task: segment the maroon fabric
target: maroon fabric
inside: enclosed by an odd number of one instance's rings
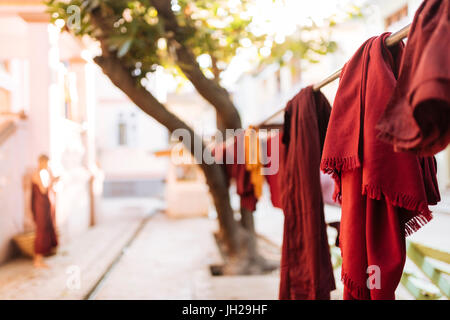
[[[56,234],[54,208],[53,201],[51,200],[52,196],[51,190],[44,194],[42,194],[37,184],[33,183],[32,186],[32,210],[36,228],[35,249],[35,253],[38,254],[46,255],[51,253],[52,249],[58,245],[57,235]]]
[[[328,102],[321,92],[313,92],[312,87],[307,87],[299,92],[287,105],[285,112],[285,122],[283,132],[283,143],[285,147],[280,176],[283,184],[282,203],[285,217],[280,276],[279,299],[330,299],[330,291],[335,290],[335,284],[329,249],[324,213],[319,171],[321,152],[331,108]]]
[[[377,140],[375,125],[386,105],[396,83],[395,76],[404,47],[403,42],[388,50],[384,41],[390,34],[386,32],[380,36],[371,38],[362,45],[343,69],[339,86],[334,103],[327,132],[320,169],[332,175],[336,183],[335,198],[342,201],[342,210],[340,244],[343,259],[342,274],[345,290],[344,298],[365,299],[393,299],[395,289],[400,281],[405,259],[405,236],[415,231],[432,218],[428,204],[435,204],[439,199],[435,177],[435,163],[433,157],[419,158],[412,153],[394,152],[392,145]],[[371,265],[378,267],[380,272],[381,287],[376,282],[369,288],[366,281],[374,278],[368,278],[368,269]]]
[[[245,147],[244,143],[245,133],[235,135],[234,142],[229,144],[223,143],[222,148],[222,154],[215,154],[216,161],[222,161],[225,165],[226,174],[229,182],[233,179],[235,181],[237,194],[240,196],[241,204],[241,208],[254,212],[256,208],[257,199],[254,193],[254,188],[250,178],[250,172],[246,170],[245,159]],[[240,157],[238,157],[238,147],[239,151]],[[229,159],[227,162],[227,156]]]
[[[450,0],[427,0],[422,3],[415,16],[410,30],[397,84],[387,108],[380,120],[377,127],[380,131],[379,138],[394,145],[397,150],[411,150],[424,155],[432,155],[445,148],[450,141],[450,61],[449,57],[450,43]]]
[[[284,160],[279,158],[285,153],[282,150],[283,146],[281,141],[282,133],[278,132],[276,135],[270,136],[267,140],[267,155],[272,161],[268,162],[265,166],[267,167],[276,165],[271,162],[278,160],[278,169],[275,174],[269,175],[265,175],[265,178],[269,186],[270,191],[271,195],[271,201],[273,206],[277,208],[282,208],[281,193],[280,171],[279,166],[280,168],[280,163]],[[276,148],[272,148],[272,145],[276,145],[272,142],[276,139],[278,144],[279,150],[273,150]],[[278,159],[272,156],[274,152],[278,152]]]
[[[282,208],[282,203],[281,199],[282,187],[283,183],[280,181],[281,177],[281,170],[278,170],[275,174],[271,175],[265,175],[265,178],[268,184],[271,195],[271,201],[273,206],[277,208]],[[325,204],[336,206],[337,204],[333,200],[334,184],[334,180],[328,175],[320,172],[320,180],[323,200]],[[284,146],[282,142],[282,130],[276,134],[272,136],[267,139],[267,156],[276,159],[276,157],[272,157],[273,150],[272,149],[272,142],[276,139],[278,139],[279,152],[278,161],[278,167],[280,167],[280,163],[284,161],[282,158],[285,152],[284,150]],[[266,167],[273,164],[270,161],[266,166]]]

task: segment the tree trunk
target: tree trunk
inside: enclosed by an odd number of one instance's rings
[[[166,0],[152,0],[151,2],[155,7],[160,15],[164,20],[165,24],[165,28],[168,34],[172,34],[172,36],[167,38],[169,46],[175,49],[176,59],[177,64],[189,80],[194,86],[199,94],[209,102],[216,109],[225,128],[230,129],[237,129],[242,127],[241,120],[238,112],[231,99],[227,90],[220,86],[217,76],[215,80],[207,78],[202,71],[194,55],[189,48],[184,45],[184,33],[183,28],[179,26],[176,17],[171,8],[171,2]]]
[[[248,245],[248,253],[250,260],[254,261],[254,260],[258,258],[257,244],[257,240],[254,223],[254,219],[253,212],[243,208],[240,209],[241,215],[241,224],[243,228],[247,230],[249,234]]]
[[[227,128],[222,117],[220,113],[216,111],[216,122],[217,130],[222,133],[223,136],[225,140],[226,138],[226,130]]]
[[[237,129],[242,128],[241,120],[238,112],[227,90],[220,86],[219,81],[219,71],[217,67],[217,61],[212,56],[213,65],[215,72],[215,79],[208,79],[202,71],[193,53],[183,44],[183,30],[178,24],[177,20],[171,8],[170,1],[162,0],[151,0],[152,3],[158,11],[161,17],[164,19],[166,31],[172,33],[174,37],[168,37],[168,43],[175,50],[177,64],[202,97],[209,102],[216,110],[216,117],[217,129],[224,134],[226,129]],[[248,221],[243,226],[247,231],[247,241],[249,244],[247,249],[250,256],[257,256],[256,235],[251,226],[254,226],[253,215],[251,212],[241,216],[241,221]]]
[[[217,211],[220,229],[220,240],[226,244],[227,251],[226,256],[227,260],[224,269],[224,274],[240,274],[259,273],[267,269],[267,263],[257,254],[256,241],[254,229],[248,230],[247,226],[253,226],[253,216],[251,212],[242,219],[248,222],[242,226],[234,218],[234,214],[230,203],[227,180],[222,166],[217,164],[206,164],[200,159],[196,159],[205,175],[206,180]],[[139,87],[129,71],[115,54],[109,52],[104,38],[99,36],[102,47],[103,55],[95,58],[95,62],[101,67],[103,71],[117,87],[123,91],[139,108],[163,125],[171,132],[177,129],[185,129],[190,133],[191,141],[184,141],[190,152],[195,158],[194,146],[200,144],[203,152],[205,146],[202,141],[187,124],[173,114],[150,93],[145,88]],[[240,117],[229,96],[227,91],[217,83],[205,77],[194,57],[187,48],[178,45],[177,54],[180,62],[188,63],[191,67],[184,65],[183,70],[194,85],[199,93],[216,108],[222,128],[236,129],[241,127]],[[100,17],[93,12],[94,21],[103,31],[107,29]],[[167,5],[171,1],[162,1]]]
[[[137,86],[129,71],[123,67],[119,59],[112,55],[107,57],[101,56],[95,58],[95,62],[101,67],[103,71],[117,87],[123,91],[139,108],[166,127],[171,132],[177,129],[185,129],[190,133],[191,141],[183,141],[186,146],[190,147],[189,151],[195,156],[194,150],[194,146],[199,143],[202,145],[202,151],[205,147],[199,136],[185,123],[169,111],[149,92],[145,89]],[[233,212],[230,203],[226,178],[220,165],[216,164],[207,165],[203,163],[202,159],[196,159],[204,173],[218,213],[219,222],[231,254],[235,254],[239,249],[240,242],[238,236],[238,225],[233,216]]]

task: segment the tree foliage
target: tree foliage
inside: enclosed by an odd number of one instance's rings
[[[240,50],[251,46],[257,49],[260,63],[283,62],[287,52],[292,56],[316,61],[317,55],[322,55],[334,50],[336,46],[334,42],[328,40],[328,32],[319,32],[317,37],[306,39],[302,35],[318,29],[316,25],[299,27],[297,31],[280,43],[274,42],[274,34],[261,34],[254,32],[253,16],[249,7],[255,4],[255,0],[232,1],[226,0],[175,0],[171,1],[171,8],[177,20],[178,24],[176,32],[168,31],[164,24],[166,23],[150,0],[133,1],[129,0],[72,0],[68,1],[48,0],[47,5],[53,21],[60,19],[66,21],[65,29],[78,36],[88,36],[96,40],[101,34],[101,30],[92,20],[92,12],[97,11],[109,25],[107,40],[109,50],[116,53],[138,82],[150,72],[154,72],[158,65],[182,74],[174,54],[174,45],[180,44],[188,48],[197,57],[204,55],[210,63],[201,67],[206,76],[220,81],[220,75]],[[67,23],[73,11],[68,8],[75,5],[80,9],[81,17],[79,26]],[[271,54],[262,55],[263,48]]]
[[[229,94],[220,84],[221,75],[238,55],[249,50],[254,53],[252,61],[262,63],[284,63],[288,56],[314,61],[317,56],[334,50],[335,44],[329,40],[328,34],[313,24],[299,28],[288,37],[279,40],[273,30],[262,32],[255,21],[254,10],[260,0],[135,0],[46,0],[53,22],[76,36],[87,37],[98,41],[102,51],[94,60],[113,83],[120,89],[142,110],[171,131],[182,128],[189,132],[194,143],[187,143],[187,149],[198,141],[205,147],[200,138],[192,129],[152,95],[143,85],[147,76],[161,66],[187,78],[194,86],[198,93],[216,109],[219,129],[236,129],[242,126],[239,114]],[[200,166],[204,173],[218,214],[220,231],[218,239],[226,245],[228,256],[232,257],[227,265],[230,274],[245,274],[267,269],[268,265],[257,252],[255,234],[250,222],[241,225],[235,218],[229,199],[228,184],[222,167],[218,164],[208,165],[202,162]],[[250,221],[252,216],[250,212],[240,221]],[[209,63],[197,63],[207,59]],[[284,0],[272,0],[279,3]]]

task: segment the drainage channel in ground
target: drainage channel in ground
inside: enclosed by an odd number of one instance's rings
[[[100,277],[99,279],[84,297],[83,300],[95,300],[95,299],[99,292],[106,282],[108,280],[109,276],[118,264],[126,252],[128,248],[132,245],[136,238],[137,238],[152,216],[153,216],[157,213],[156,211],[151,213],[142,220],[137,228],[130,238],[122,248],[117,255],[110,264],[105,271]]]

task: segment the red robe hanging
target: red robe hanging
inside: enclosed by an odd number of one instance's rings
[[[57,236],[56,233],[54,207],[52,199],[54,195],[50,189],[46,194],[42,194],[39,187],[36,183],[32,183],[32,211],[36,227],[35,238],[35,247],[34,249],[36,254],[48,255],[58,244]]]
[[[272,169],[278,168],[278,170],[274,170],[274,174],[266,175],[265,174],[265,178],[269,186],[271,197],[271,201],[273,206],[277,208],[282,208],[282,203],[281,199],[282,187],[281,189],[282,184],[280,181],[280,164],[284,160],[280,158],[284,155],[282,140],[281,142],[282,134],[283,133],[279,132],[268,138],[266,143],[267,149],[266,155],[272,161],[267,161],[266,168],[273,166]],[[278,149],[274,147],[278,145]],[[278,156],[274,153],[277,152]]]
[[[416,13],[408,36],[408,40],[400,69],[399,78],[391,99],[377,126],[380,131],[379,138],[394,145],[397,150],[410,150],[423,154],[432,155],[445,148],[450,141],[450,61],[449,57],[450,45],[450,1],[446,0],[425,0]]]
[[[265,167],[274,166],[280,168],[275,174],[265,175],[266,180],[268,184],[271,196],[271,202],[274,207],[282,209],[281,195],[282,191],[283,181],[280,181],[281,177],[280,163],[284,161],[283,157],[285,153],[282,141],[282,129],[279,132],[270,136],[267,140],[267,157],[271,158],[271,161],[266,164]],[[336,206],[336,202],[333,201],[334,181],[329,175],[320,172],[320,180],[322,192],[322,197],[325,204]],[[278,150],[278,158],[272,155]],[[273,164],[274,161],[278,161],[278,164]],[[275,146],[275,139],[277,144],[278,149]]]
[[[228,144],[224,143],[222,145],[222,153],[216,153],[212,151],[217,162],[225,164],[226,175],[229,182],[233,179],[235,180],[237,193],[240,197],[241,207],[252,212],[256,209],[257,198],[254,191],[254,187],[251,181],[250,172],[247,170],[245,162],[245,143],[244,145],[245,133],[235,135],[233,142]],[[230,158],[227,162],[227,157]]]
[[[325,222],[319,169],[321,152],[331,107],[321,92],[313,92],[312,87],[306,87],[289,102],[285,110],[285,120],[283,134],[284,153],[281,157],[280,180],[282,184],[282,205],[285,217],[280,276],[279,299],[330,299],[330,291],[335,290],[335,283],[331,261]]]
[[[378,140],[375,126],[389,99],[396,83],[396,75],[399,62],[404,47],[403,42],[389,49],[385,46],[385,39],[390,35],[386,33],[378,37],[371,38],[362,45],[343,69],[332,111],[325,141],[321,164],[322,170],[333,175],[336,184],[335,197],[342,201],[342,212],[340,236],[340,246],[343,258],[342,273],[345,299],[394,299],[394,292],[400,280],[406,256],[405,247],[405,236],[418,229],[432,217],[427,205],[436,203],[439,199],[436,182],[436,170],[434,158],[419,158],[413,154],[394,151],[392,146]]]

